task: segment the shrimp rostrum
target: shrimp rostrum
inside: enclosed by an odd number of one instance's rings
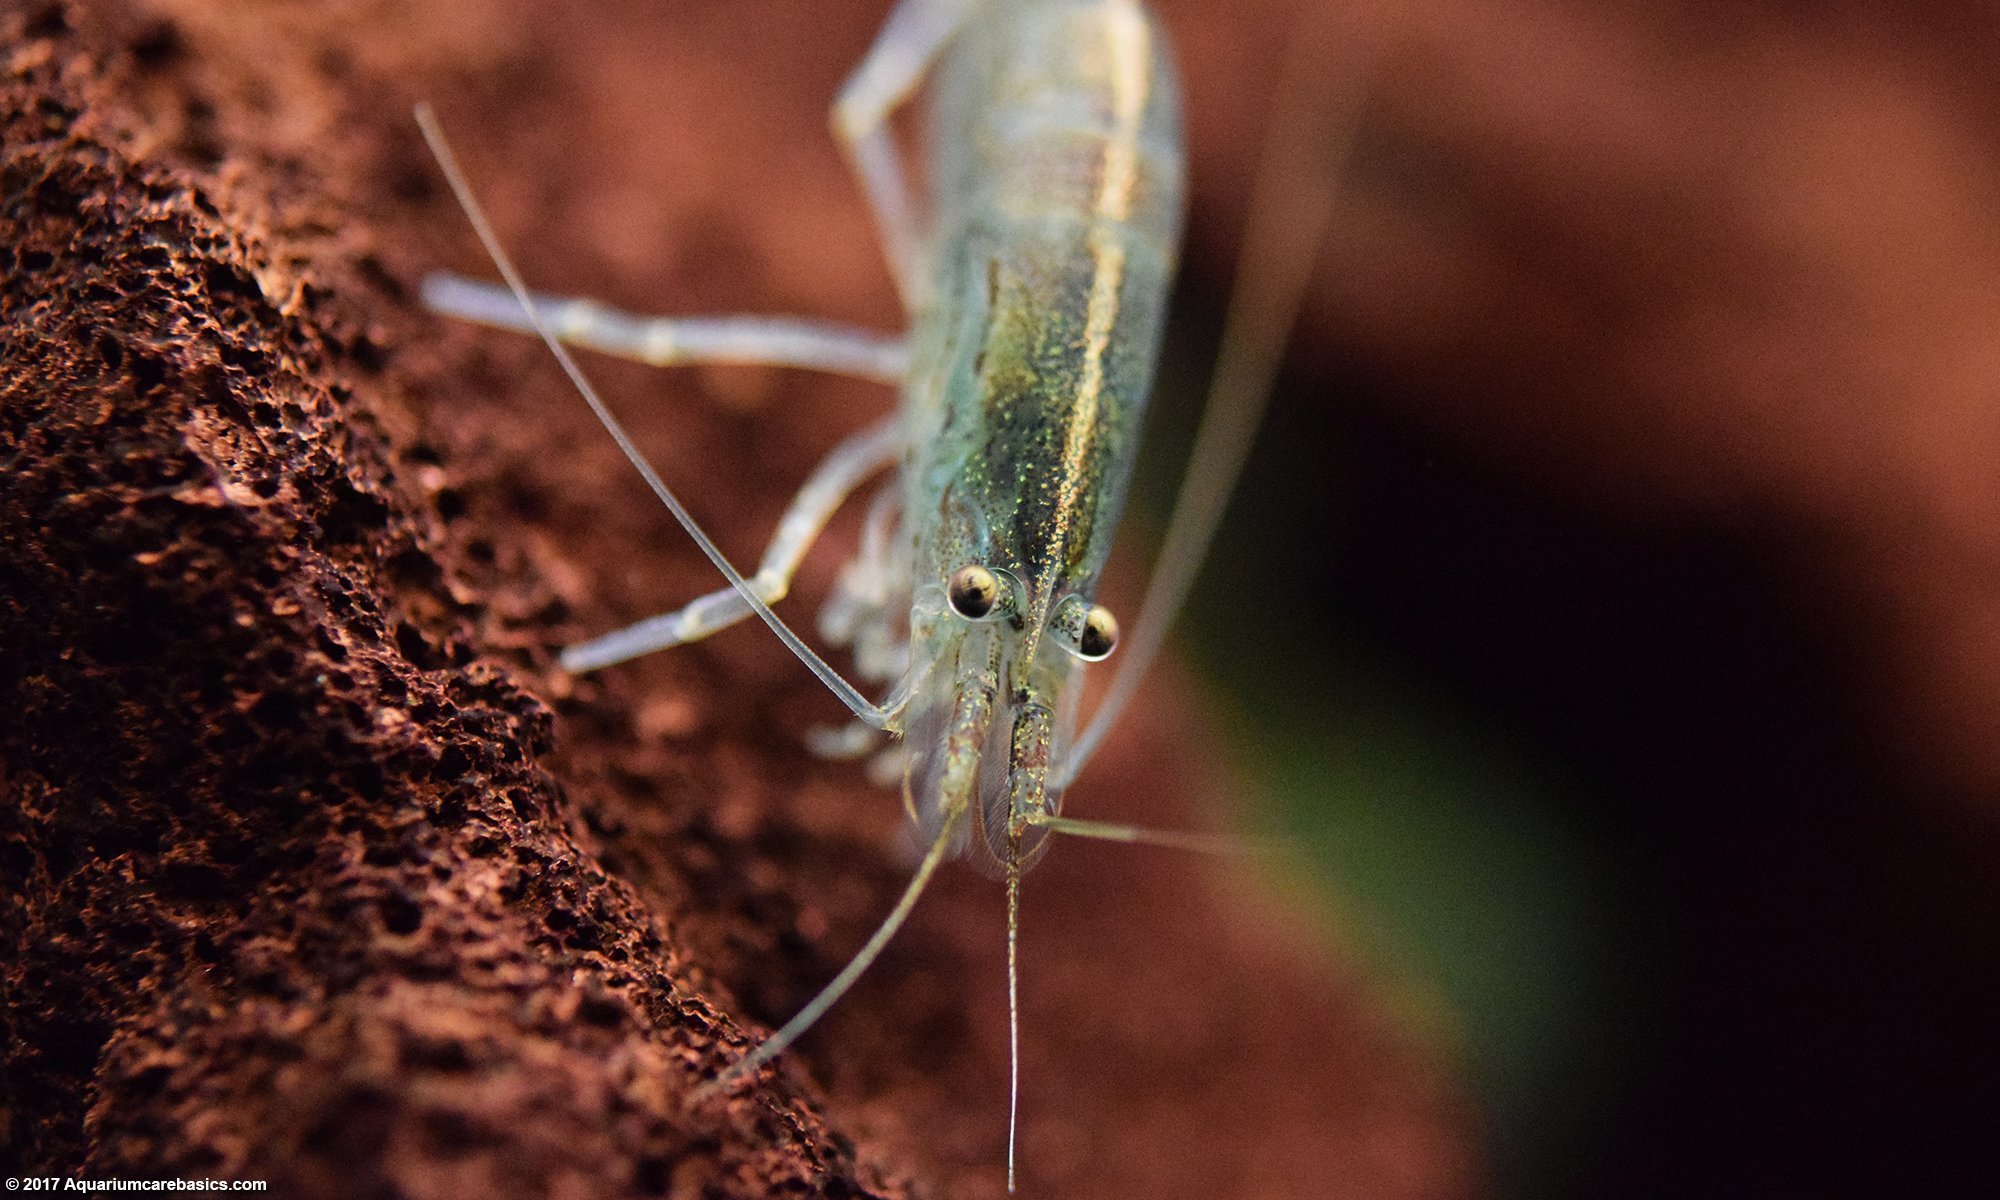
[[[541,333],[642,474],[729,581],[727,589],[565,652],[564,665],[579,672],[704,636],[751,616],[761,617],[854,712],[855,726],[814,739],[825,753],[865,753],[883,732],[901,739],[884,750],[926,851],[904,895],[876,934],[815,1000],[710,1087],[728,1083],[777,1054],[839,997],[889,940],[942,860],[968,854],[1008,880],[1011,1014],[1018,882],[1054,831],[1141,841],[1175,837],[1062,817],[1062,795],[1150,657],[1181,588],[1148,605],[1110,695],[1083,737],[1076,737],[1081,670],[1112,653],[1119,625],[1095,597],[1130,476],[1162,331],[1182,222],[1184,160],[1176,82],[1160,28],[1136,0],[903,0],[833,106],[833,125],[868,196],[910,324],[905,337],[886,337],[812,321],[755,317],[641,318],[577,300],[529,295],[494,243],[427,114],[419,115],[508,286],[437,275],[425,287],[433,308],[488,324]],[[767,362],[878,379],[900,386],[899,413],[840,444],[799,491],[754,575],[736,573],[631,445],[558,341],[657,363]],[[820,616],[822,634],[849,648],[869,694],[841,677],[772,612],[809,546],[842,502],[881,471],[894,476],[871,500],[859,549]],[[914,193],[889,114],[922,91],[928,95],[928,195]]]

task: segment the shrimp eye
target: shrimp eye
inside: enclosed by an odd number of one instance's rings
[[[948,587],[948,598],[952,609],[967,620],[980,620],[992,612],[999,598],[999,580],[992,571],[982,566],[974,564],[962,567],[952,575]]]
[[[1117,644],[1119,633],[1118,623],[1112,613],[1102,605],[1093,605],[1086,614],[1077,641],[1077,651],[1080,657],[1088,661],[1099,661],[1109,656]]]

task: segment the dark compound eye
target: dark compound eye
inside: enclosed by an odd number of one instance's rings
[[[1110,611],[1101,605],[1093,605],[1086,614],[1078,639],[1077,652],[1084,660],[1097,661],[1106,658],[1116,646],[1119,635],[1118,623]]]
[[[949,582],[948,598],[952,608],[961,616],[971,620],[979,620],[990,614],[999,598],[999,581],[995,574],[985,567],[974,564],[963,567],[954,573]]]

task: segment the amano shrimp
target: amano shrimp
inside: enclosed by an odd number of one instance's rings
[[[589,301],[529,294],[497,244],[427,110],[418,119],[507,284],[433,275],[424,296],[437,311],[542,336],[629,459],[729,583],[681,608],[566,650],[562,665],[579,673],[704,637],[752,616],[762,619],[853,713],[854,725],[810,739],[827,755],[868,755],[896,780],[924,851],[906,890],[871,938],[813,1001],[697,1095],[731,1085],[784,1050],[851,986],[895,934],[944,860],[967,855],[1007,881],[1011,1088],[1007,1176],[1012,1190],[1018,1093],[1018,923],[1020,875],[1042,856],[1052,833],[1201,846],[1204,839],[1066,817],[1063,797],[1160,645],[1238,469],[1278,352],[1250,337],[1231,386],[1223,369],[1150,591],[1104,703],[1079,735],[1079,677],[1119,644],[1119,622],[1095,598],[1132,471],[1180,246],[1185,166],[1178,85],[1161,28],[1137,0],[902,0],[832,106],[833,127],[867,196],[909,323],[900,337],[788,317],[649,318],[616,312]],[[749,361],[848,374],[898,386],[899,413],[842,441],[802,485],[753,574],[735,570],[639,453],[560,343],[664,365]],[[892,477],[870,500],[860,547],[819,617],[825,640],[850,651],[861,683],[849,683],[773,612],[810,547],[841,504],[881,473]],[[917,195],[888,119],[921,90],[928,92],[928,195]],[[1254,319],[1259,329],[1288,326],[1303,275],[1264,290],[1291,294]],[[1286,236],[1287,249],[1317,242],[1310,228]]]

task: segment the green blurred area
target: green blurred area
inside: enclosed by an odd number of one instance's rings
[[[1352,955],[1408,1030],[1456,1066],[1484,1112],[1486,1149],[1503,1196],[1563,1196],[1582,1175],[1594,1141],[1593,1123],[1631,1054],[1632,977],[1619,963],[1632,935],[1609,854],[1565,815],[1591,802],[1587,787],[1510,743],[1491,718],[1458,702],[1340,624],[1340,602],[1305,565],[1339,549],[1342,515],[1331,530],[1301,519],[1295,499],[1313,478],[1340,471],[1341,449],[1297,425],[1302,405],[1325,399],[1281,396],[1178,630],[1182,648],[1213,687],[1211,710],[1224,715],[1240,778],[1250,787],[1246,819],[1304,851],[1284,860],[1282,885],[1317,911],[1335,951]],[[1171,499],[1197,410],[1189,375],[1170,357],[1135,494],[1139,542],[1152,541]]]
[[[1489,1148],[1508,1195],[1561,1192],[1565,1161],[1584,1149],[1593,1099],[1614,1046],[1611,1008],[1616,935],[1606,916],[1615,907],[1603,866],[1589,845],[1564,828],[1547,803],[1550,784],[1469,722],[1353,652],[1289,656],[1263,670],[1251,665],[1238,642],[1228,654],[1201,653],[1205,670],[1230,688],[1233,742],[1253,797],[1252,819],[1298,847],[1300,880],[1336,945],[1354,950],[1406,1027],[1459,1066],[1487,1115]],[[1291,678],[1283,688],[1266,684],[1281,670]]]

